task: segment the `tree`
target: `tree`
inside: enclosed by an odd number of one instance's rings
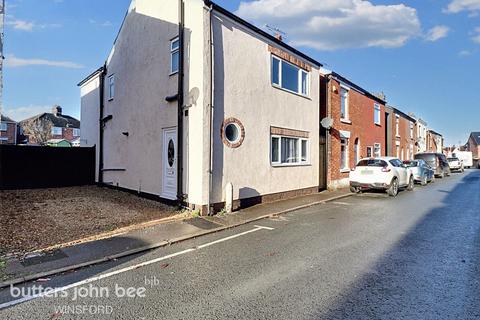
[[[28,137],[29,143],[35,143],[43,145],[50,139],[53,126],[51,122],[45,119],[41,119],[35,118],[37,119],[26,120],[22,125],[24,133]]]

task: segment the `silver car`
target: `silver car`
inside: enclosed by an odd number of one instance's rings
[[[415,182],[419,183],[423,186],[427,185],[428,182],[434,182],[435,180],[435,173],[433,169],[423,160],[421,159],[416,159],[418,160],[404,161],[402,162],[410,168],[411,168],[414,178]]]

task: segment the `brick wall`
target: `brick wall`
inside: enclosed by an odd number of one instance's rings
[[[5,131],[0,131],[0,136],[2,139],[0,139],[0,143],[3,144],[15,144],[15,140],[17,131],[17,127],[15,123],[7,123],[7,130]],[[7,140],[2,140],[4,139],[2,138],[7,138]]]
[[[401,114],[393,113],[392,126],[392,156],[397,157],[403,160],[413,159],[413,155],[415,154],[417,150],[415,144],[417,138],[417,134],[415,124],[413,124],[413,135],[411,134],[410,127],[411,120],[405,117]],[[399,120],[399,130],[398,135],[396,129],[396,123],[397,115]],[[398,147],[398,155],[397,152],[397,145]],[[411,151],[413,148],[413,152]]]
[[[74,139],[78,137],[74,137],[73,132],[73,128],[62,128],[62,135],[51,135],[50,139],[64,139],[69,140],[69,141]]]
[[[350,132],[350,138],[348,141],[348,157],[349,167],[352,168],[356,165],[354,155],[355,142],[358,141],[358,158],[367,157],[367,147],[371,147],[373,152],[374,144],[379,143],[381,147],[381,155],[384,156],[386,151],[385,124],[385,106],[357,91],[352,89],[349,90],[348,104],[349,108],[349,122],[341,121],[341,110],[340,83],[333,79],[329,82],[323,81],[321,83],[327,86],[328,99],[326,99],[328,105],[328,114],[334,121],[333,127],[330,131],[330,142],[328,150],[328,158],[329,164],[327,172],[327,181],[329,188],[333,188],[346,186],[348,182],[349,170],[341,171],[341,140],[340,131],[346,131]],[[380,125],[374,124],[374,107],[375,103],[379,104],[381,109],[380,118]]]

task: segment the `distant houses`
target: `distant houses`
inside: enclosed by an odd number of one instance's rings
[[[18,126],[17,122],[16,122],[10,118],[2,114],[1,116],[0,127],[0,144],[17,144],[18,138]]]

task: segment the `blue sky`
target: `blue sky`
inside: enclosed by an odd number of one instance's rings
[[[443,133],[448,144],[465,143],[470,131],[480,131],[480,84],[474,71],[480,69],[480,0],[425,0],[421,1],[403,0],[380,1],[350,0],[259,0],[253,1],[217,0],[219,4],[261,27],[267,23],[287,32],[286,41],[365,88],[373,92],[383,91],[391,104],[406,112],[413,112],[425,119],[431,128]],[[53,104],[62,105],[65,113],[80,117],[79,90],[76,85],[82,78],[104,63],[131,0],[6,0],[5,55],[7,59],[4,74],[4,111],[18,121],[28,116],[50,109]]]

